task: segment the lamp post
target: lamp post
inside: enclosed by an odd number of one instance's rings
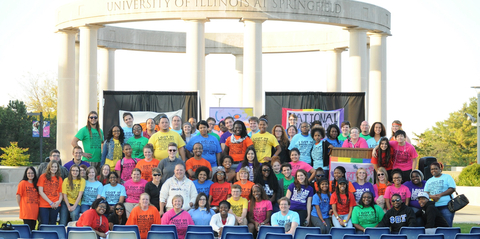
[[[475,89],[475,90],[477,94],[477,132],[477,164],[480,164],[480,140],[479,142],[480,136],[480,86],[472,86],[471,88]]]
[[[220,107],[220,103],[222,98],[227,94],[223,93],[212,93],[212,95],[214,95],[218,100],[218,107]]]
[[[42,163],[43,155],[43,116],[42,112],[38,112],[40,113],[27,113],[28,116],[40,116],[39,132],[40,144],[40,163]]]

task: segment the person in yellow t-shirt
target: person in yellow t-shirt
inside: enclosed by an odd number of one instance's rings
[[[231,205],[231,207],[229,211],[229,213],[235,215],[237,225],[246,225],[248,224],[248,220],[246,219],[248,208],[248,200],[240,196],[242,191],[242,189],[240,185],[234,184],[231,189],[232,197],[227,200]]]
[[[78,221],[80,212],[81,201],[85,187],[86,181],[80,175],[80,167],[77,165],[72,165],[69,172],[68,178],[65,179],[62,184],[62,188],[63,200],[60,213],[60,224],[66,226],[68,222],[69,215],[72,221]]]
[[[167,116],[163,115],[160,118],[159,126],[161,130],[151,136],[148,142],[154,146],[154,158],[160,160],[168,157],[168,144],[172,142],[177,144],[178,153],[182,159],[185,163],[186,160],[185,149],[184,150],[185,143],[179,134],[169,129],[169,120]]]
[[[261,130],[257,133],[252,135],[252,139],[257,155],[258,161],[261,163],[270,162],[272,155],[272,148],[273,146],[276,150],[273,156],[277,156],[281,153],[281,148],[275,136],[270,133],[266,131],[268,126],[268,122],[267,117],[264,115],[260,117],[259,129]]]

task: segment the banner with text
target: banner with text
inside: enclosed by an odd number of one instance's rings
[[[342,166],[346,169],[346,173],[345,178],[350,182],[356,182],[356,172],[359,168],[363,168],[366,170],[367,174],[366,182],[370,182],[370,183],[374,184],[374,167],[372,163],[371,164],[371,159],[354,158],[340,157],[334,157],[330,156],[330,171],[329,180],[333,180],[333,176],[334,170],[337,166]]]
[[[40,130],[39,132],[40,126],[40,121],[33,121],[32,124],[32,137],[40,137]],[[50,137],[50,121],[43,121],[43,137]]]
[[[179,110],[170,112],[165,112],[159,113],[161,112],[140,111],[129,111],[119,110],[119,119],[120,125],[121,127],[125,127],[127,126],[124,121],[123,118],[123,114],[127,112],[131,113],[132,114],[134,119],[133,122],[135,124],[140,124],[144,132],[146,129],[146,120],[149,118],[153,118],[155,122],[155,128],[158,132],[160,130],[158,126],[159,121],[161,116],[166,115],[169,119],[171,124],[171,118],[175,115],[182,116],[182,109]],[[184,123],[186,120],[181,119]]]
[[[233,117],[234,121],[240,120],[244,122],[246,127],[248,131],[249,129],[249,124],[248,119],[253,116],[253,107],[210,107],[209,110],[209,117],[213,117],[216,120],[217,124],[214,129],[214,132],[217,133],[219,132],[218,124],[219,122],[224,120],[225,118],[229,116]]]
[[[282,125],[286,128],[290,127],[288,120],[291,114],[295,114],[297,117],[297,123],[296,128],[298,129],[301,123],[306,122],[310,124],[314,121],[317,120],[321,121],[323,126],[326,130],[330,124],[336,124],[340,128],[341,123],[344,119],[344,108],[339,109],[331,111],[325,111],[318,109],[298,109],[282,108]]]

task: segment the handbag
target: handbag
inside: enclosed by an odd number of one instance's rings
[[[468,198],[463,194],[460,194],[459,196],[458,192],[455,191],[455,192],[457,196],[454,198],[450,195],[451,200],[448,202],[447,206],[449,211],[453,213],[461,209],[466,206],[469,202]]]
[[[14,230],[14,228],[10,221],[5,222],[7,223],[3,223],[0,229],[1,230]]]

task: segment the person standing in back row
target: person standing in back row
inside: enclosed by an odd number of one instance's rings
[[[168,151],[168,147],[169,143],[176,143],[178,151],[178,153],[184,162],[186,161],[186,157],[184,147],[185,143],[179,134],[169,129],[169,120],[167,116],[163,114],[160,118],[159,125],[160,131],[151,136],[148,142],[154,146],[154,158],[159,159],[163,159],[169,157]]]
[[[83,145],[84,152],[82,156],[82,160],[89,162],[92,166],[96,167],[97,171],[100,171],[101,152],[103,139],[103,132],[100,128],[98,122],[98,115],[96,111],[92,111],[88,114],[87,125],[80,129],[74,137],[71,143],[73,147],[79,146],[77,141],[82,141]]]

